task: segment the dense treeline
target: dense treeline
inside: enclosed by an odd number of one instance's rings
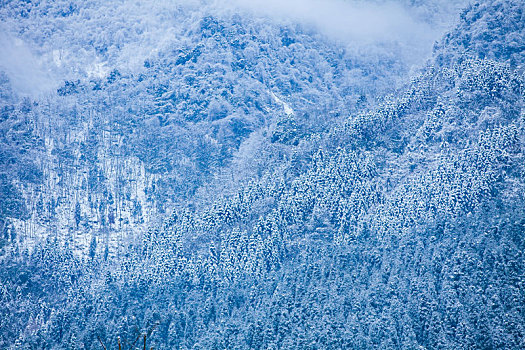
[[[43,180],[34,184],[23,179],[13,184],[20,200],[26,202],[26,216],[11,218],[26,246],[33,246],[38,237],[59,234],[59,241],[74,241],[74,250],[86,254],[93,239],[99,240],[98,251],[102,252],[107,244],[111,256],[119,256],[121,243],[145,230],[173,209],[190,201],[201,186],[214,181],[217,173],[224,173],[229,185],[256,176],[310,134],[323,132],[337,120],[392,89],[410,67],[386,44],[378,45],[370,52],[336,43],[313,30],[294,23],[274,23],[268,19],[213,9],[212,4],[170,6],[163,4],[149,7],[124,1],[108,5],[100,1],[86,1],[81,3],[40,1],[30,2],[11,1],[0,7],[0,15],[14,36],[26,43],[55,75],[50,78],[57,86],[51,91],[44,90],[21,119],[29,121],[42,145],[37,168]],[[15,83],[5,80],[6,90]],[[134,12],[147,15],[131,17]],[[17,120],[18,115],[5,111]]]
[[[0,72],[0,192],[2,196],[0,203],[0,252],[6,244],[16,242],[17,238],[17,231],[13,223],[13,219],[26,220],[29,216],[29,209],[26,205],[24,198],[17,184],[23,183],[27,186],[42,183],[42,174],[35,161],[35,156],[41,154],[42,148],[42,140],[36,135],[32,114],[34,106],[29,99],[19,99],[11,89],[8,78]]]
[[[94,248],[84,257],[75,256],[67,245],[51,237],[28,253],[11,246],[0,264],[2,281],[6,281],[1,290],[0,346],[16,348],[97,349],[97,338],[133,340],[138,330],[160,322],[151,339],[157,348],[228,349],[288,349],[353,348],[360,349],[481,348],[525,348],[525,182],[525,90],[524,63],[513,38],[525,35],[525,21],[518,21],[525,4],[517,1],[485,1],[464,10],[458,27],[437,44],[433,60],[413,80],[377,105],[366,104],[324,132],[283,122],[268,143],[261,145],[260,154],[271,154],[267,168],[256,177],[217,197],[211,185],[203,190],[212,192],[211,199],[200,192],[189,206],[177,208],[159,227],[153,227],[124,249],[117,260]],[[482,35],[486,27],[502,29]]]

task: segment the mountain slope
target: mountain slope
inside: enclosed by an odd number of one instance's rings
[[[150,341],[158,348],[321,349],[520,348],[524,347],[525,233],[525,113],[525,83],[520,55],[498,55],[514,45],[513,38],[523,35],[523,25],[511,21],[525,7],[520,1],[486,1],[466,9],[458,26],[437,45],[434,57],[418,76],[376,105],[365,105],[328,128],[291,142],[300,128],[283,118],[274,141],[261,144],[260,153],[273,155],[260,175],[221,196],[211,185],[206,199],[179,208],[157,228],[152,228],[123,252],[118,261],[105,258],[96,251],[83,261],[57,241],[49,240],[36,248],[29,256],[6,256],[0,272],[7,283],[1,294],[4,319],[0,344],[11,346],[65,348],[73,344],[80,348],[97,348],[97,336],[109,341],[119,336],[126,340],[136,338],[136,329],[160,322]],[[486,25],[505,29],[491,37],[471,35]],[[474,38],[465,49],[457,49],[463,35]]]
[[[153,277],[168,280],[174,276],[193,276],[192,299],[201,294],[203,311],[211,306],[224,312],[223,316],[204,314],[192,320],[212,323],[201,344],[220,347],[234,346],[270,348],[321,346],[325,348],[354,347],[373,348],[452,347],[483,348],[523,346],[523,235],[524,163],[523,74],[511,62],[462,57],[442,64],[439,51],[435,64],[379,108],[348,119],[342,127],[333,131],[321,142],[324,146],[297,176],[294,162],[229,199],[217,203],[196,216],[181,214],[174,216],[168,229],[146,240],[151,247],[150,264],[138,275],[145,276],[156,267]],[[510,17],[499,14],[501,7],[497,3],[484,7],[485,16],[492,19],[495,13],[503,20]],[[220,297],[207,296],[206,289],[220,288]],[[464,19],[478,9],[474,7],[466,11]],[[462,21],[462,34],[471,29]],[[477,51],[466,51],[467,56],[476,57]],[[522,35],[523,29],[518,26],[514,35]],[[445,52],[449,34],[440,50]],[[511,34],[505,31],[502,43]]]
[[[0,63],[14,87],[38,74],[50,80],[26,90],[37,91],[27,97],[35,106],[26,116],[34,126],[36,136],[43,144],[37,169],[44,175],[40,184],[20,181],[14,183],[29,210],[25,218],[10,218],[19,233],[22,248],[31,249],[41,237],[55,236],[62,242],[69,241],[79,255],[87,254],[92,241],[97,239],[99,254],[108,246],[111,256],[118,256],[127,242],[162,219],[166,214],[192,200],[198,189],[222,176],[233,177],[232,185],[255,176],[288,153],[303,140],[323,131],[356,108],[388,92],[411,67],[399,53],[403,45],[402,39],[368,44],[337,42],[314,28],[291,21],[280,21],[207,2],[201,4],[158,3],[153,6],[122,1],[111,4],[99,1],[71,2],[27,2],[11,1],[0,7],[7,39],[22,66],[32,64],[35,72]]]

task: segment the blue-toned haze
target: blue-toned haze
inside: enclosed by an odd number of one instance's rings
[[[276,0],[130,1],[38,1],[0,2],[0,349],[101,349],[133,348],[190,349],[519,349],[525,347],[525,6],[520,0],[443,1],[439,0],[356,1]]]

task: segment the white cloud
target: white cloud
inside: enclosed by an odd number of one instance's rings
[[[55,87],[54,83],[49,74],[42,66],[40,61],[33,54],[26,44],[21,40],[0,29],[0,46],[1,50],[0,59],[0,70],[5,72],[9,78],[12,85],[16,92],[22,95],[27,95],[34,96],[47,91]]]
[[[393,3],[377,4],[368,4],[335,0],[285,0],[233,0],[239,7],[248,9],[259,14],[284,17],[292,20],[314,25],[327,34],[340,38],[355,40],[378,40],[391,39],[401,35],[406,35],[419,26],[402,7]]]
[[[374,3],[361,1],[327,0],[216,0],[216,6],[232,9],[236,11],[247,11],[253,15],[269,17],[275,20],[300,24],[314,28],[330,38],[351,46],[372,46],[381,43],[390,44],[394,43],[402,50],[401,54],[411,59],[428,57],[433,44],[442,34],[443,28],[435,29],[428,24],[418,20],[410,10],[396,3],[383,1]]]

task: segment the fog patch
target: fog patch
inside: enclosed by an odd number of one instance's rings
[[[393,2],[369,3],[353,1],[331,0],[217,0],[216,5],[243,11],[247,11],[256,16],[265,16],[281,21],[298,23],[308,27],[312,27],[332,39],[343,43],[349,46],[395,45],[397,51],[411,61],[415,59],[414,55],[423,58],[428,58],[433,44],[443,33],[443,28],[437,29],[425,22],[420,20],[407,8]]]
[[[36,96],[51,90],[56,87],[49,71],[44,68],[40,59],[33,54],[27,45],[20,39],[0,29],[0,70],[5,72],[9,79],[13,88],[18,94],[28,96]]]

